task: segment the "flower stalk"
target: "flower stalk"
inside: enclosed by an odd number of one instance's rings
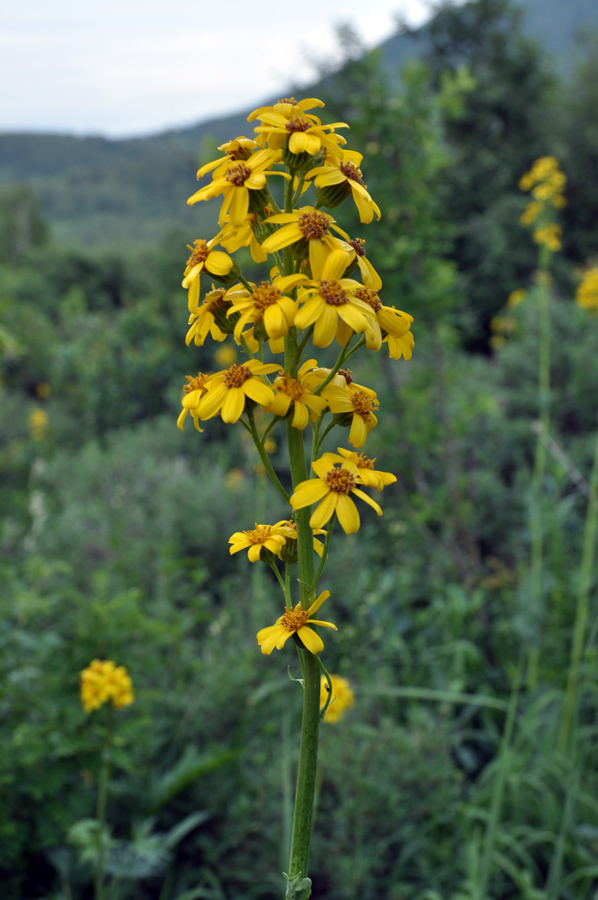
[[[373,460],[345,448],[321,453],[326,439],[335,428],[349,428],[348,442],[360,449],[377,423],[378,401],[374,390],[356,383],[342,365],[359,350],[378,351],[385,342],[391,359],[410,358],[413,346],[410,315],[382,305],[378,295],[383,283],[365,255],[362,238],[351,239],[321,207],[332,208],[352,197],[362,223],[369,224],[380,211],[364,185],[360,154],[341,148],[345,141],[338,133],[346,123],[325,124],[310,110],[324,106],[318,99],[285,99],[251,113],[257,139],[237,138],[219,147],[226,155],[199,168],[198,178],[212,172],[212,180],[189,199],[191,204],[222,195],[218,235],[210,241],[196,240],[184,277],[191,320],[186,342],[201,347],[209,336],[218,341],[233,339],[247,354],[247,360],[216,373],[188,376],[177,426],[182,429],[189,414],[196,429],[218,415],[226,424],[240,423],[251,436],[264,469],[287,512],[275,525],[255,523],[255,528],[236,531],[229,540],[231,554],[247,549],[249,563],[267,562],[273,573],[272,585],[282,591],[285,612],[256,635],[262,654],[269,655],[292,638],[297,648],[302,674],[303,705],[286,900],[307,900],[312,890],[308,868],[315,794],[321,705],[321,672],[332,684],[318,656],[325,648],[318,627],[337,629],[333,623],[314,618],[330,591],[315,594],[330,552],[333,523],[337,517],[345,534],[357,532],[361,520],[353,498],[360,498],[381,515],[382,509],[362,488],[381,490],[397,479],[392,473],[376,471]],[[229,254],[249,246],[254,261],[262,263],[270,256],[270,280],[255,286]],[[291,493],[270,454],[276,452],[275,433],[282,437],[288,453]],[[321,368],[309,347],[326,348],[335,340],[340,348],[333,369]],[[272,197],[268,181],[281,175],[284,185],[283,213]],[[199,280],[202,275],[221,281],[223,288],[209,290],[200,305]],[[305,186],[317,195],[308,205],[303,199]],[[354,271],[363,277],[363,283],[351,276]],[[316,572],[314,552],[321,558]],[[327,695],[326,707],[337,699]],[[227,253],[214,249],[220,242]]]

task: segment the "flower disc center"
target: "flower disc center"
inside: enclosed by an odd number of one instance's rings
[[[348,296],[338,281],[331,281],[325,280],[318,282],[319,286],[319,292],[327,304],[333,306],[339,306],[347,304],[349,300]]]
[[[206,241],[202,239],[198,239],[193,242],[193,247],[187,245],[192,252],[192,253],[187,262],[187,267],[192,268],[206,260],[210,252],[210,250]]]
[[[240,187],[243,186],[248,177],[251,175],[251,168],[242,161],[234,161],[228,167],[226,173],[226,178],[232,185]]]
[[[355,486],[355,480],[353,475],[348,470],[341,468],[334,468],[326,474],[325,481],[331,491],[341,494],[349,494]]]
[[[225,370],[223,381],[227,388],[240,388],[247,380],[251,378],[251,371],[244,365],[234,364]]]
[[[280,298],[281,294],[280,290],[266,282],[262,282],[255,290],[251,298],[254,306],[257,311],[263,313],[265,309],[277,303]]]
[[[321,239],[329,232],[330,222],[327,216],[318,212],[303,213],[299,218],[299,227],[306,240]]]
[[[290,609],[287,607],[287,612],[282,618],[280,624],[287,630],[291,632],[296,632],[304,625],[309,618],[309,614],[307,610],[302,609],[301,605],[299,602],[294,608]]]

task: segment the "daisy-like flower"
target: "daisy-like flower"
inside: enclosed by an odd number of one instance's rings
[[[216,238],[208,242],[199,238],[193,242],[193,246],[187,245],[192,252],[187,262],[182,283],[183,288],[188,289],[188,307],[190,312],[196,311],[198,307],[200,288],[200,276],[202,272],[217,279],[226,279],[234,265],[233,259],[225,252],[210,249],[217,240]]]
[[[348,680],[332,673],[330,679],[332,686],[332,698],[328,706],[324,715],[324,722],[332,724],[338,722],[349,708],[354,705],[354,693]],[[324,707],[328,699],[328,681],[323,675],[321,679],[320,704],[320,709]]]
[[[338,447],[337,450],[339,455],[331,453],[324,454],[323,457],[327,458],[333,464],[338,462],[342,463],[344,459],[349,460],[355,464],[359,471],[356,477],[364,486],[376,488],[378,492],[382,491],[384,487],[397,481],[395,474],[375,470],[374,465],[377,459],[368,457],[363,453],[359,453]]]
[[[321,415],[327,405],[327,401],[318,395],[314,395],[302,380],[317,364],[316,359],[310,359],[303,364],[297,374],[297,379],[291,377],[282,371],[274,381],[273,386],[276,393],[272,401],[267,408],[268,412],[282,417],[286,416],[293,404],[294,412],[292,422],[292,427],[302,430],[306,427],[310,418],[313,422]]]
[[[188,414],[191,413],[196,430],[203,431],[199,426],[197,412],[201,398],[206,391],[210,376],[200,372],[196,377],[186,376],[188,384],[184,385],[182,403],[183,409],[178,418],[177,425],[180,430],[184,430],[184,422]]]
[[[344,388],[329,384],[320,395],[327,401],[331,411],[335,414],[348,414],[351,418],[351,426],[348,440],[354,447],[359,448],[363,446],[369,433],[377,424],[377,418],[375,414],[379,405],[375,392],[352,383]]]
[[[316,155],[323,147],[332,155],[340,155],[339,141],[344,143],[344,139],[334,133],[335,129],[350,127],[345,123],[340,122],[327,125],[323,125],[318,117],[305,111],[310,108],[324,105],[320,100],[303,100],[298,103],[293,98],[283,100],[271,107],[263,107],[250,114],[248,122],[258,118],[262,122],[253,130],[258,134],[263,134],[266,138],[270,148],[281,149],[288,143],[288,149],[294,156],[305,152],[312,156]]]
[[[376,291],[366,288],[360,288],[355,291],[355,295],[371,307],[375,315],[375,319],[369,321],[366,331],[366,346],[370,349],[379,350],[384,336],[389,343],[389,354],[391,358],[400,358],[402,354],[407,359],[411,358],[414,341],[410,329],[413,317],[406,313],[393,307],[387,307],[383,306]],[[345,337],[345,344],[351,335],[345,330],[340,330],[338,337],[342,340]],[[389,340],[393,341],[392,346]]]
[[[266,549],[278,556],[286,541],[285,537],[278,526],[262,525],[255,523],[255,530],[246,530],[234,533],[229,540],[232,545],[229,551],[231,555],[247,548],[249,561],[253,563],[260,559],[261,549]]]
[[[305,301],[295,317],[295,325],[302,330],[314,324],[313,344],[318,347],[327,347],[336,336],[340,320],[356,333],[363,333],[366,329],[369,321],[374,318],[375,314],[370,305],[359,299],[354,292],[362,286],[357,281],[342,277],[351,257],[342,248],[329,254],[325,261],[320,274],[314,274],[314,280],[306,283],[306,289],[301,291],[300,299]]]
[[[306,649],[315,654],[323,651],[324,645],[319,635],[308,626],[309,624],[330,627],[337,631],[336,625],[328,622],[310,618],[330,595],[330,591],[323,591],[311,605],[308,610],[304,610],[299,602],[295,607],[285,607],[286,613],[278,618],[275,625],[261,629],[256,636],[263,654],[269,655],[275,648],[282,649],[287,640],[296,633]]]
[[[245,408],[245,403],[248,398],[262,405],[268,405],[274,397],[272,389],[261,376],[279,370],[278,364],[265,364],[253,359],[241,365],[234,364],[226,369],[211,376],[206,383],[206,393],[201,397],[197,410],[197,416],[203,420],[215,417],[219,412],[224,422],[232,424],[238,421]]]
[[[225,156],[201,166],[197,173],[198,180],[211,171],[215,171],[215,177],[218,177],[225,173],[227,167],[230,162],[248,159],[251,155],[260,145],[254,140],[243,136],[227,142],[219,146],[218,149],[224,152]]]
[[[261,245],[263,251],[271,253],[292,245],[294,254],[298,259],[308,254],[313,278],[319,278],[326,259],[333,251],[341,249],[343,245],[330,233],[331,228],[348,241],[348,235],[337,226],[333,217],[310,206],[307,206],[289,213],[281,213],[268,218],[268,224],[279,224],[283,226],[266,238]]]
[[[242,227],[250,210],[250,195],[262,191],[266,184],[268,175],[277,174],[287,178],[291,177],[286,173],[271,170],[272,165],[279,161],[280,153],[270,150],[258,150],[247,159],[232,161],[227,164],[223,173],[208,185],[202,188],[189,198],[187,202],[190,206],[199,201],[206,200],[223,194],[224,198],[219,217],[219,224],[222,228],[230,215],[230,223],[236,228]]]
[[[341,150],[341,156],[328,154],[324,165],[312,169],[305,175],[306,179],[313,179],[317,189],[317,199],[320,204],[330,208],[338,206],[351,193],[358,210],[361,223],[370,223],[376,213],[378,221],[381,217],[380,209],[369,194],[363,180],[363,174],[359,167],[363,159],[363,155],[355,151]]]
[[[576,302],[580,307],[594,312],[598,312],[598,268],[592,268],[587,271],[584,276],[582,281],[578,287],[576,293]]]
[[[226,314],[230,307],[230,302],[226,302],[226,289],[222,288],[216,289],[212,284],[212,290],[206,294],[202,304],[190,312],[189,323],[190,327],[186,336],[186,343],[188,347],[192,339],[197,346],[202,346],[208,334],[216,341],[221,342],[226,339],[226,333],[221,330],[218,323],[223,326],[226,320]]]
[[[293,97],[282,99],[272,106],[267,106],[261,107],[255,110],[247,117],[247,121],[251,122],[260,117],[265,113],[274,114],[281,116],[288,120],[293,116],[299,114],[305,114],[307,110],[312,109],[317,107],[322,108],[325,104],[320,100],[316,98],[305,98],[301,101],[297,101]],[[307,118],[317,119],[308,114]]]
[[[244,328],[249,325],[253,326],[261,320],[269,339],[277,340],[287,335],[293,323],[299,304],[284,292],[292,290],[300,283],[308,279],[299,273],[284,277],[276,275],[270,283],[264,281],[251,292],[244,288],[236,288],[227,294],[233,305],[228,312],[229,316],[239,313],[240,315],[234,329],[235,339],[239,341]]]
[[[349,534],[357,532],[360,526],[360,516],[350,494],[354,495],[363,500],[375,509],[378,515],[383,515],[380,506],[356,486],[359,482],[359,470],[356,464],[349,459],[345,459],[340,466],[332,465],[331,460],[325,455],[311,464],[318,477],[299,483],[289,501],[294,510],[319,503],[310,519],[310,527],[314,529],[323,527],[335,512],[345,533]]]

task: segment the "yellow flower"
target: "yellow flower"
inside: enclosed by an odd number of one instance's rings
[[[544,226],[536,229],[533,234],[534,241],[539,244],[546,245],[551,252],[557,252],[561,247],[561,237],[562,231],[560,226],[557,223],[551,222]]]
[[[339,142],[345,142],[339,135],[325,133],[329,131],[333,133],[336,128],[347,128],[347,124],[341,122],[323,126],[318,117],[305,111],[306,109],[324,105],[321,101],[311,99],[297,102],[292,98],[283,100],[271,107],[263,107],[250,114],[248,121],[259,118],[262,124],[253,129],[258,134],[263,134],[271,148],[280,149],[287,145],[291,154],[297,155],[305,152],[312,156],[320,152],[323,147],[333,155],[340,155]]]
[[[357,238],[349,240],[347,250],[352,249],[354,253],[354,258],[362,276],[365,286],[372,291],[379,291],[383,285],[380,277],[369,260],[366,258],[364,248],[365,240]]]
[[[226,299],[226,292],[224,288],[215,288],[212,284],[212,290],[206,294],[202,304],[190,312],[189,323],[190,327],[186,336],[186,343],[188,347],[192,339],[197,346],[202,346],[209,332],[214,341],[222,342],[226,337],[226,333],[222,331],[218,323],[222,325],[226,322],[226,314],[231,305]]]
[[[319,503],[310,519],[310,528],[315,529],[323,527],[335,512],[345,533],[349,534],[357,532],[360,526],[359,514],[350,494],[357,496],[374,508],[379,516],[383,514],[380,506],[356,486],[359,482],[359,470],[356,464],[347,458],[340,466],[332,465],[330,460],[324,456],[313,462],[312,466],[318,477],[303,482],[298,485],[290,499],[290,504],[294,510]]]
[[[588,270],[585,274],[581,283],[577,288],[576,297],[577,304],[582,308],[598,312],[598,268],[594,268]]]
[[[406,313],[393,307],[387,307],[383,306],[376,291],[366,288],[360,288],[355,291],[355,296],[369,305],[375,313],[375,319],[369,321],[366,330],[366,346],[370,349],[379,350],[384,337],[389,343],[389,358],[399,359],[403,354],[407,360],[411,357],[414,343],[410,328],[414,318]],[[348,341],[351,335],[341,326],[338,331],[337,338]],[[389,342],[392,338],[393,344]]]
[[[338,722],[342,717],[346,711],[354,705],[354,693],[348,680],[332,673],[330,679],[332,686],[332,698],[324,716],[324,721],[331,724]],[[328,692],[329,688],[327,680],[323,675],[321,679],[320,702],[320,709],[324,707],[328,699]]]
[[[198,306],[200,287],[200,276],[202,272],[217,279],[225,278],[230,272],[234,265],[234,260],[222,251],[211,250],[212,245],[216,242],[216,238],[208,242],[199,238],[193,242],[193,246],[187,245],[192,252],[187,262],[182,283],[183,288],[188,289],[188,307],[190,312],[197,310]]]
[[[306,426],[309,420],[315,421],[322,413],[327,405],[327,401],[321,397],[312,393],[302,379],[318,362],[314,359],[310,359],[303,364],[297,374],[297,379],[292,378],[281,371],[278,377],[274,380],[273,387],[276,392],[274,398],[267,408],[268,412],[283,417],[287,415],[292,404],[294,404],[294,412],[292,422],[292,427],[303,430]]]
[[[306,649],[315,654],[323,651],[324,645],[318,634],[310,628],[308,624],[319,625],[332,628],[337,631],[336,626],[329,622],[311,619],[311,615],[317,611],[323,603],[330,595],[330,591],[324,591],[311,605],[308,610],[304,610],[299,602],[295,607],[285,607],[286,613],[277,619],[275,625],[264,628],[258,632],[257,637],[262,653],[268,655],[275,649],[282,649],[286,641],[293,635],[297,635]]]
[[[220,242],[228,252],[232,253],[243,247],[249,246],[252,258],[257,263],[264,262],[267,258],[267,253],[263,251],[256,237],[255,229],[258,224],[258,216],[255,214],[248,214],[240,227],[236,227],[229,222],[224,225],[220,233]],[[268,213],[269,207],[263,210],[263,215]]]
[[[520,224],[523,226],[529,226],[536,220],[543,210],[543,205],[536,201],[531,201],[520,218]]]
[[[231,555],[247,548],[249,561],[253,563],[260,559],[262,548],[278,555],[286,540],[277,526],[263,525],[256,524],[254,530],[246,530],[234,533],[229,540],[232,545],[229,551]]]
[[[350,192],[359,212],[361,223],[371,223],[375,212],[379,221],[381,214],[379,208],[368,192],[363,180],[363,175],[359,167],[363,158],[362,154],[355,151],[341,150],[342,156],[328,154],[324,165],[310,170],[306,175],[306,180],[313,178],[317,189],[317,200],[323,205],[329,208],[333,208],[340,204]]]
[[[219,146],[218,149],[225,152],[225,156],[204,165],[198,170],[197,175],[198,180],[211,171],[215,171],[216,177],[224,173],[229,163],[235,161],[248,159],[251,155],[260,145],[254,140],[243,136],[225,143]]]
[[[250,293],[246,288],[237,287],[229,291],[227,296],[233,304],[226,315],[230,316],[240,314],[234,328],[235,339],[239,341],[244,328],[249,325],[253,325],[262,320],[268,339],[276,340],[285,337],[293,324],[299,303],[284,292],[292,290],[300,283],[307,280],[305,275],[295,274],[284,277],[276,276],[271,283],[264,281]]]
[[[49,421],[46,411],[40,408],[35,408],[30,412],[28,419],[28,423],[32,439],[36,441],[40,441],[44,439],[49,429]]]
[[[177,426],[180,430],[184,430],[184,422],[188,413],[191,412],[194,422],[195,427],[199,432],[204,431],[199,427],[197,411],[201,398],[206,391],[210,376],[200,372],[195,377],[185,376],[187,380],[188,384],[184,385],[182,403],[183,409],[178,418],[177,422]]]
[[[512,309],[517,307],[523,300],[527,296],[527,291],[524,289],[515,289],[509,296],[507,300],[507,307]]]
[[[119,709],[134,702],[134,696],[131,679],[125,667],[121,666],[117,667],[113,661],[93,659],[90,666],[80,672],[80,694],[81,702],[86,713],[99,708],[105,703],[111,700],[114,708]]]
[[[241,365],[234,364],[221,372],[211,376],[205,385],[206,391],[201,398],[197,410],[197,416],[203,420],[213,417],[220,413],[224,422],[231,424],[237,422],[245,408],[246,399],[250,399],[259,404],[268,405],[273,398],[273,390],[260,376],[279,370],[278,364],[265,364],[253,359]]]
[[[331,411],[337,415],[347,414],[351,415],[351,427],[348,440],[354,447],[359,448],[363,446],[369,433],[377,424],[377,418],[375,414],[379,405],[375,392],[354,383],[342,387],[329,385],[322,391],[321,396],[327,401]]]
[[[273,526],[286,538],[287,544],[280,554],[283,559],[293,562],[297,560],[297,545],[292,543],[297,541],[297,524],[292,520],[282,520]],[[313,545],[314,549],[321,558],[323,551],[323,546],[321,542],[316,539],[315,535],[325,535],[327,532],[323,529],[317,529],[313,531]]]
[[[276,174],[289,178],[288,174],[271,170],[271,166],[280,160],[280,154],[270,150],[259,150],[245,160],[236,160],[228,163],[223,173],[208,185],[202,188],[189,198],[187,202],[190,206],[199,201],[206,200],[223,194],[224,198],[218,222],[222,228],[228,216],[232,225],[236,228],[240,228],[244,225],[248,212],[253,212],[258,210],[250,210],[250,195],[262,190],[266,185],[268,175]]]
[[[215,362],[219,365],[225,366],[229,366],[236,362],[238,357],[237,350],[232,346],[226,345],[221,347],[215,352],[214,357]]]
[[[343,459],[347,459],[354,463],[359,470],[356,479],[365,486],[377,488],[378,493],[382,491],[384,487],[397,481],[396,476],[391,473],[378,471],[374,469],[375,458],[369,458],[363,453],[358,453],[338,447],[337,450],[339,455],[328,453],[324,454],[322,458],[328,458],[333,464],[337,462],[343,462]]]
[[[305,301],[295,317],[295,325],[302,330],[314,324],[313,344],[318,347],[327,347],[336,336],[341,346],[345,345],[337,334],[339,320],[356,333],[363,333],[375,315],[370,305],[359,299],[355,293],[361,286],[357,281],[341,277],[350,261],[350,256],[343,249],[332,251],[326,259],[320,274],[314,274],[314,280],[307,283],[306,288],[301,290],[300,300]]]
[[[342,245],[330,232],[331,228],[348,241],[348,235],[337,226],[333,217],[310,206],[306,206],[293,212],[274,215],[268,218],[268,224],[280,224],[284,226],[268,236],[261,244],[262,250],[272,253],[285,247],[292,246],[295,257],[301,257],[307,250],[313,278],[320,278],[326,258],[335,250],[341,249]],[[347,266],[351,259],[347,258]]]

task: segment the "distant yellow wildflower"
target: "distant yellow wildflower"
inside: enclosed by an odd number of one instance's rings
[[[31,436],[36,441],[42,441],[46,435],[49,429],[49,421],[46,411],[40,408],[34,408],[31,412],[28,418],[28,424]]]
[[[598,312],[598,268],[592,268],[586,272],[582,281],[577,289],[576,296],[576,300],[578,305],[583,308],[594,312]]]
[[[561,247],[561,238],[562,232],[561,228],[557,223],[549,222],[545,226],[537,228],[533,234],[534,241],[539,244],[547,246],[552,252],[557,252]]]
[[[524,289],[517,289],[512,291],[507,300],[507,307],[512,309],[517,307],[525,298],[528,292]]]
[[[112,701],[113,707],[119,709],[134,702],[134,696],[131,678],[124,666],[116,666],[113,661],[94,659],[87,668],[80,672],[80,694],[81,702],[86,713],[89,713],[99,708],[105,703]]]
[[[332,698],[324,716],[324,721],[331,724],[338,722],[349,708],[354,705],[354,693],[348,680],[338,675],[332,674],[330,678],[332,686]],[[321,679],[320,704],[320,708],[323,708],[328,699],[328,681],[323,675]]]

